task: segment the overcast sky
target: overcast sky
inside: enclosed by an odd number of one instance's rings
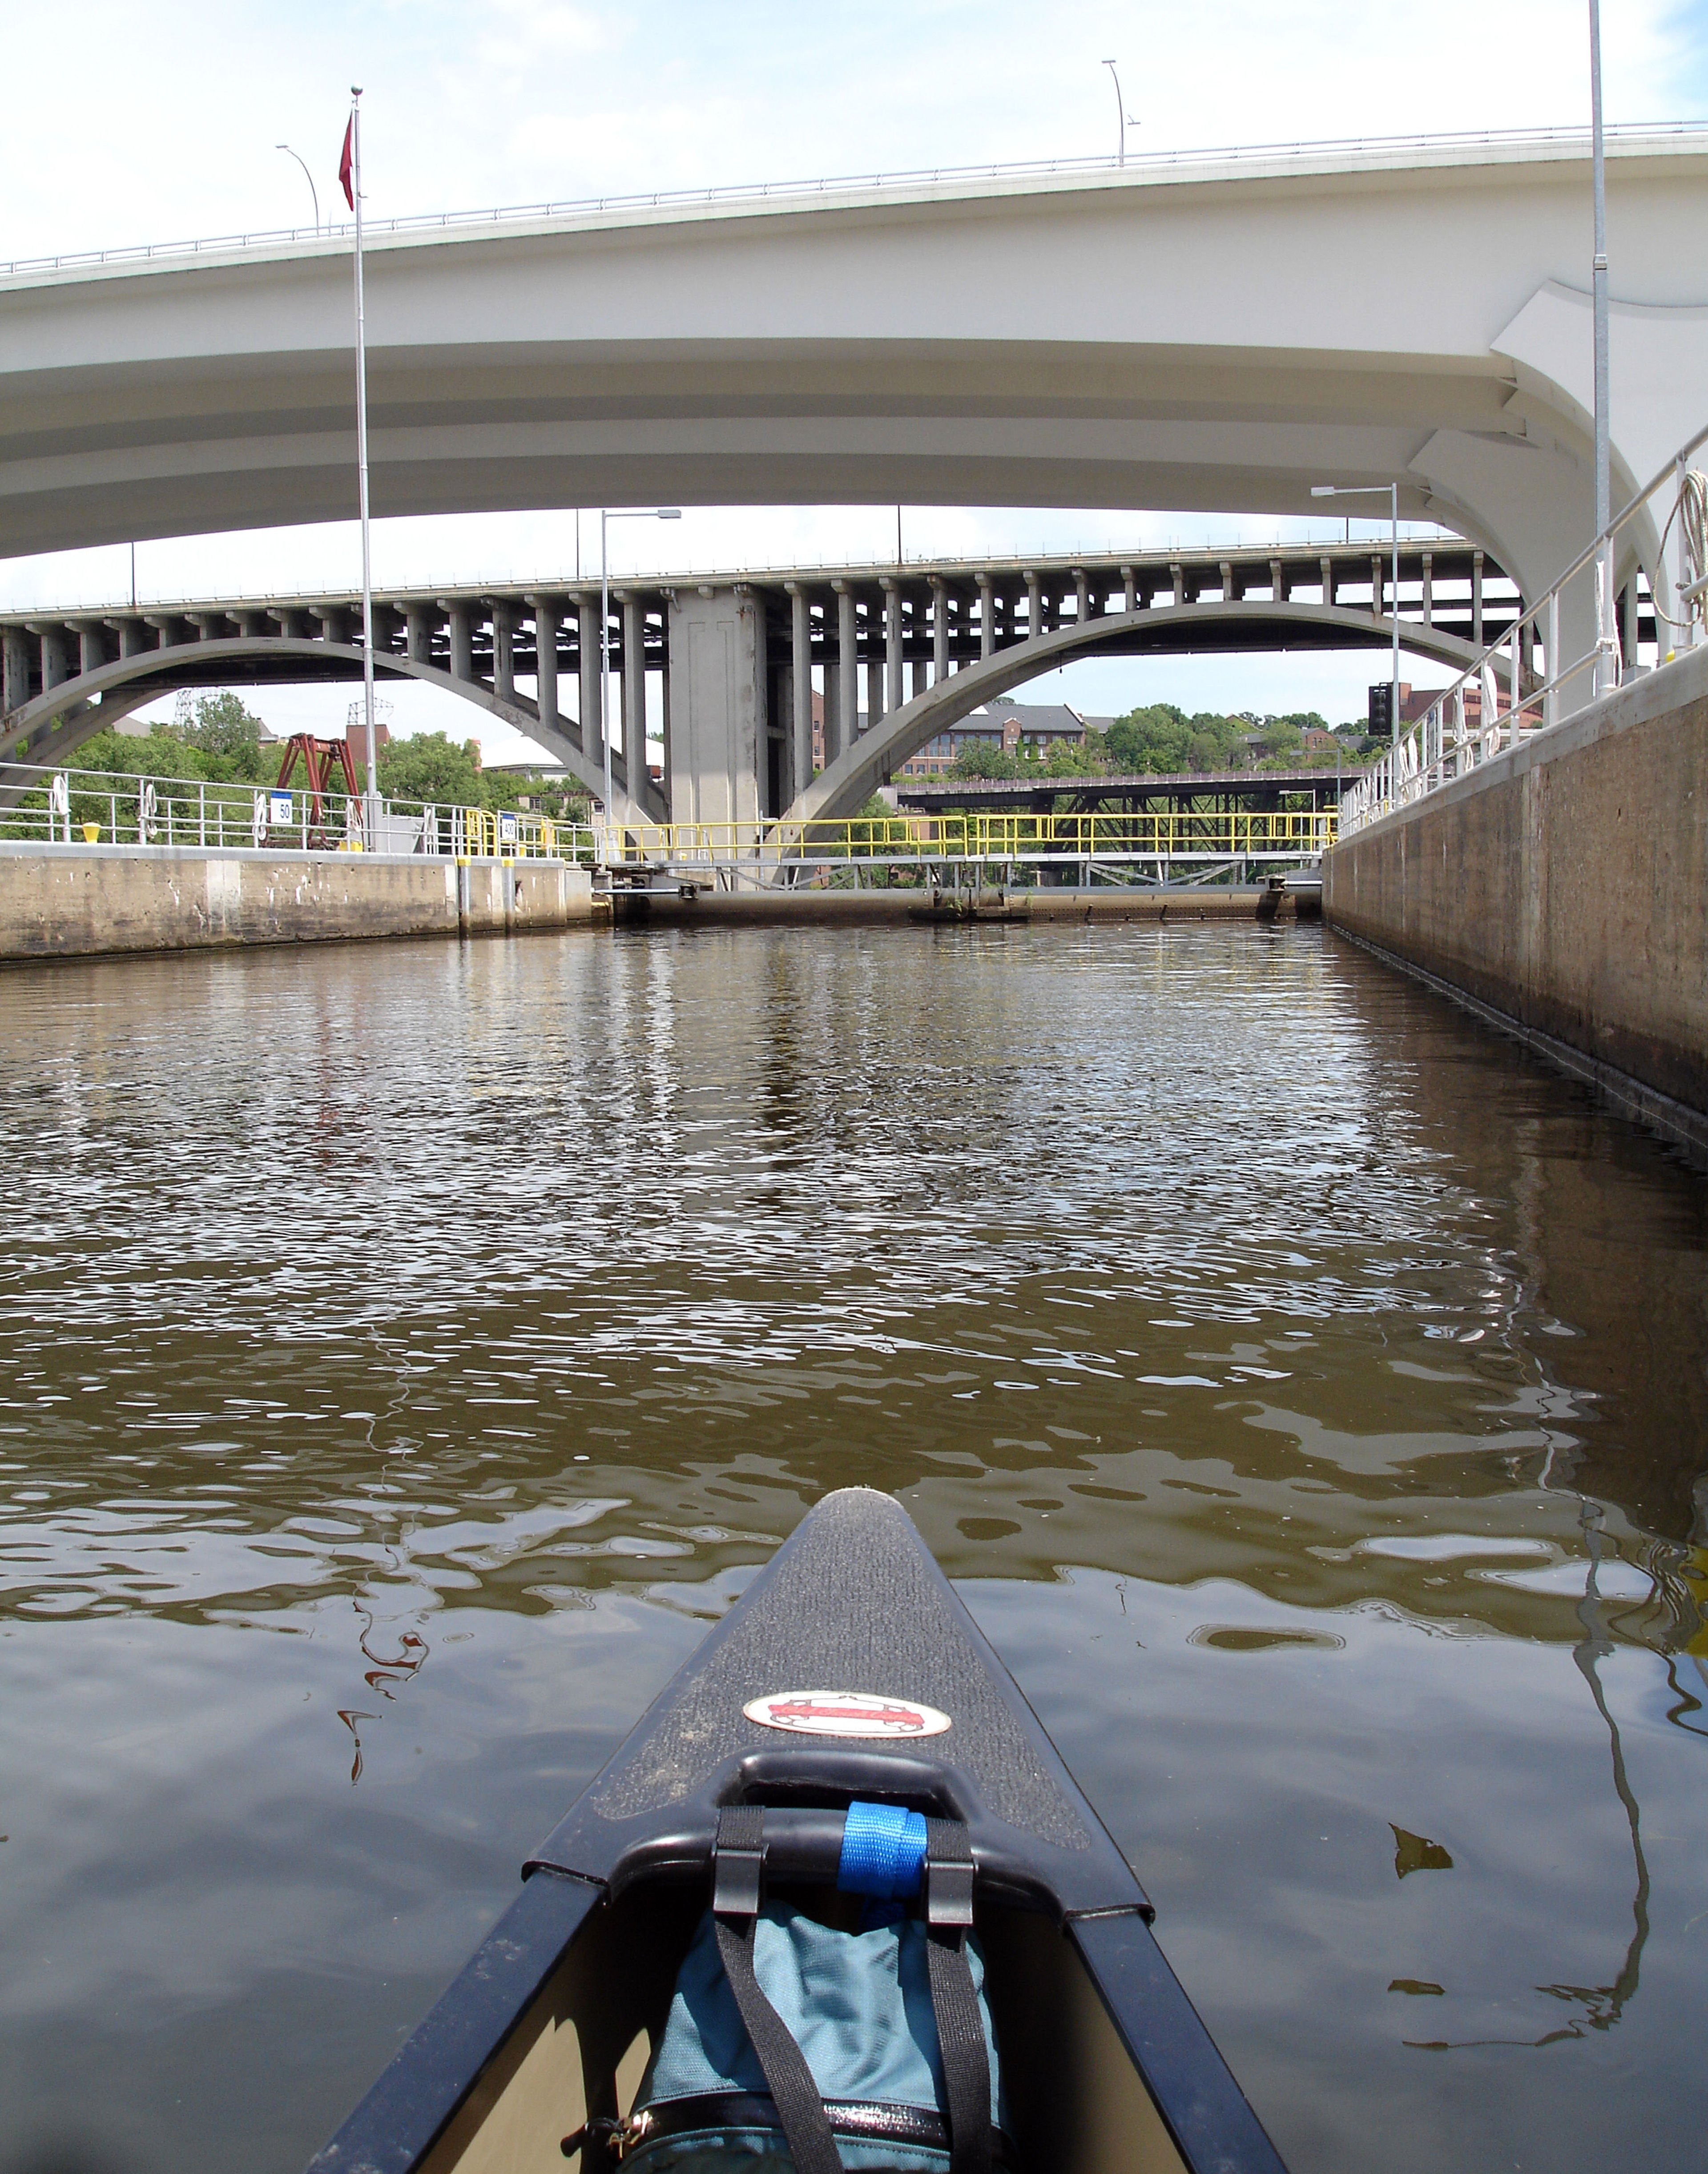
[[[1183,9],[1176,0],[1079,0],[1071,8],[992,0],[873,0],[857,9],[733,0],[618,7],[531,0],[296,0],[286,6],[74,0],[8,10],[0,258],[306,221],[309,186],[278,141],[304,154],[330,212],[350,82],[365,84],[364,173],[374,217],[667,188],[1114,152],[1117,116],[1105,55],[1120,62],[1133,152],[1403,132],[1586,124],[1589,112],[1586,0],[1225,0]],[[1362,711],[1368,657],[1089,662],[1035,684],[1032,695],[1105,712],[1162,698],[1195,707]],[[689,509],[679,525],[626,524],[613,562],[634,571],[869,558],[894,551],[895,508]],[[1605,0],[1604,70],[1610,122],[1708,117],[1708,0]],[[906,508],[907,554],[1267,538],[1278,524],[1181,513]],[[380,581],[479,580],[573,571],[574,516],[571,512],[376,523],[376,571]],[[160,598],[356,581],[354,525],[143,544],[139,588]],[[0,604],[116,600],[128,591],[128,554],[111,549],[0,562]],[[257,704],[278,728],[341,724],[346,696],[308,690]],[[412,690],[394,722],[470,731],[467,706]],[[492,758],[518,751],[484,730]]]

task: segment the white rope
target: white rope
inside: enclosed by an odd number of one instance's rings
[[[1687,470],[1678,496],[1662,535],[1658,554],[1663,561],[1666,545],[1675,521],[1679,523],[1685,578],[1684,587],[1689,587],[1708,575],[1708,477],[1698,469]],[[1687,630],[1696,619],[1708,619],[1708,598],[1700,594],[1686,602],[1683,619],[1667,611],[1657,595],[1652,601],[1658,618],[1677,630]]]

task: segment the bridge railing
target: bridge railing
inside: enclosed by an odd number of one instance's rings
[[[312,792],[246,781],[194,780],[8,763],[0,769],[7,803],[0,808],[0,840],[58,844],[100,851],[115,846],[171,846],[231,851],[255,848],[366,852],[446,858],[540,858],[593,861],[597,841],[591,826],[556,820],[532,809],[498,809],[381,798],[374,836],[370,836],[365,802],[343,792]]]
[[[1676,494],[1661,535],[1662,550],[1675,523],[1680,531],[1680,561],[1686,571],[1672,600],[1652,597],[1660,659],[1694,645],[1708,614],[1708,479],[1689,467],[1690,458],[1708,440],[1706,425],[1684,445],[1592,542],[1538,603],[1516,618],[1340,801],[1340,836],[1348,837],[1391,813],[1414,803],[1524,739],[1565,722],[1561,693],[1592,674],[1592,697],[1619,685],[1623,669],[1613,596],[1613,547],[1619,535],[1669,484]],[[1568,586],[1592,567],[1597,639],[1580,657],[1565,659],[1561,640],[1561,601]],[[1544,676],[1526,675],[1524,655],[1540,635]]]
[[[618,869],[667,868],[676,873],[855,863],[1143,863],[1302,860],[1317,857],[1337,837],[1337,814],[1334,810],[1041,814],[1003,811],[738,822],[613,825],[600,837],[607,864]]]
[[[791,200],[989,181],[1132,176],[1230,167],[1246,169],[1289,161],[1429,155],[1500,148],[1588,148],[1588,132],[1581,127],[1535,127],[1276,142],[1266,144],[1129,153],[1120,161],[1094,154],[661,191],[657,190],[364,220],[365,237],[421,235],[455,229],[528,224],[553,219],[639,212],[786,204]],[[0,262],[0,278],[314,243],[350,246],[354,223],[330,219],[321,224],[230,232],[222,235],[65,252]],[[1657,138],[1694,139],[1703,132],[1696,123],[1610,124],[1605,136],[1612,144]]]

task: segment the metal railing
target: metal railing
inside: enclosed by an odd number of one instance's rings
[[[457,859],[540,858],[593,861],[598,843],[592,828],[524,809],[507,810],[381,798],[376,834],[369,836],[364,801],[342,793],[323,792],[317,809],[311,792],[246,782],[191,780],[8,763],[0,772],[6,798],[0,807],[0,839],[106,850],[115,846],[175,846],[225,852],[255,849],[359,852]]]
[[[1335,841],[1338,824],[1334,810],[1317,811],[1032,814],[1005,811],[743,822],[614,825],[600,830],[601,859],[615,870],[656,871],[684,876],[841,864],[1082,863],[1170,865],[1313,860]]]
[[[1562,723],[1561,692],[1587,673],[1594,674],[1592,698],[1620,684],[1622,660],[1611,587],[1612,548],[1620,533],[1670,481],[1678,494],[1661,537],[1662,546],[1675,521],[1681,527],[1680,558],[1689,578],[1678,583],[1675,614],[1658,594],[1652,597],[1660,659],[1694,646],[1708,605],[1708,538],[1704,532],[1708,488],[1688,462],[1708,439],[1707,425],[1684,446],[1576,558],[1538,602],[1518,617],[1431,705],[1340,801],[1341,839],[1429,795],[1521,742]],[[1565,588],[1593,567],[1596,641],[1582,655],[1563,659],[1559,609]],[[1543,679],[1526,680],[1524,657],[1540,631]],[[1679,636],[1669,651],[1662,630],[1668,626]]]
[[[386,234],[403,235],[628,212],[741,206],[986,181],[1116,174],[1148,174],[1398,153],[1582,146],[1587,156],[1589,138],[1585,128],[1533,128],[1280,142],[1261,145],[1129,154],[1124,160],[1085,156],[939,167],[794,181],[624,193],[482,209],[409,215],[363,222],[365,243]],[[354,222],[330,222],[308,229],[289,226],[173,241],[61,253],[0,262],[0,277],[141,263],[317,241],[349,246],[354,237]],[[1604,132],[1608,143],[1693,138],[1704,132],[1701,122],[1610,126]]]

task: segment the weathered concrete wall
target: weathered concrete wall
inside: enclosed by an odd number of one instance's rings
[[[1620,1081],[1702,1117],[1708,1109],[1708,651],[1698,650],[1597,703],[1538,740],[1505,754],[1413,808],[1387,818],[1327,854],[1323,863],[1323,915],[1330,923],[1395,955],[1586,1063],[1573,1066],[1618,1090]]]
[[[513,933],[588,923],[593,917],[591,878],[584,868],[545,861],[469,863],[352,854],[149,847],[95,848],[0,842],[0,960],[386,937]]]

